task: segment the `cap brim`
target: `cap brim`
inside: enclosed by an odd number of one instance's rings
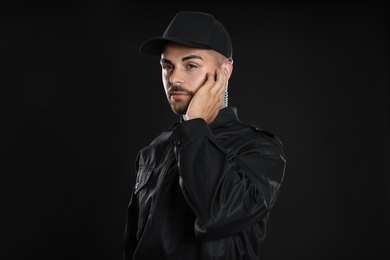
[[[211,49],[211,47],[205,44],[198,43],[186,40],[175,38],[160,37],[156,37],[148,40],[143,43],[139,49],[140,53],[144,55],[159,56],[161,55],[164,44],[168,42],[172,42],[181,44],[192,47],[198,48]]]

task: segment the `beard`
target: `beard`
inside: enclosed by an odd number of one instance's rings
[[[188,107],[188,103],[184,104],[181,102],[180,103],[175,101],[171,101],[169,102],[172,110],[175,114],[180,115],[185,115],[187,111]]]
[[[186,114],[189,104],[191,101],[195,93],[184,88],[178,85],[172,85],[168,90],[168,101],[170,105],[173,112],[178,115],[182,115]],[[173,92],[182,92],[186,93],[189,97],[189,99],[184,99],[186,100],[181,99],[173,100],[171,99],[172,93]]]

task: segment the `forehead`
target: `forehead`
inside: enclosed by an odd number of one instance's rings
[[[184,45],[171,42],[167,42],[163,47],[161,55],[162,58],[170,60],[175,58],[179,58],[180,59],[186,56],[193,55],[199,56],[200,57],[204,60],[208,60],[212,58],[211,50],[192,47]]]

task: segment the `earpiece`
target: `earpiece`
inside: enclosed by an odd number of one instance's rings
[[[228,81],[226,84],[225,94],[224,92],[224,98],[223,103],[224,101],[224,107],[227,107],[228,105]]]

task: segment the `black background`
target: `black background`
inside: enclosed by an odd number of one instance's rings
[[[158,59],[138,54],[139,45],[149,37],[160,36],[177,11],[184,10],[211,12],[229,30],[234,46],[234,72],[229,84],[229,104],[238,108],[240,118],[276,134],[284,142],[287,159],[287,171],[281,193],[271,215],[267,237],[263,245],[263,260],[389,259],[390,206],[389,177],[389,85],[388,10],[382,2],[260,2],[256,3],[198,2],[183,4],[166,1],[133,3],[117,2],[13,2],[0,6],[1,118],[0,232],[1,242],[0,259],[71,259],[120,260],[126,210],[134,180],[134,160],[138,151],[160,132],[178,119],[170,110],[163,90]]]

